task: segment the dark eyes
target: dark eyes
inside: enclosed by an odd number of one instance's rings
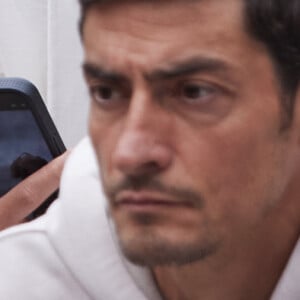
[[[183,82],[175,85],[175,87],[169,85],[160,87],[161,92],[157,93],[161,97],[163,98],[167,96],[167,101],[173,101],[196,105],[207,103],[211,101],[217,93],[218,89],[210,85],[196,82]],[[100,84],[90,87],[90,92],[93,99],[98,104],[107,106],[112,105],[122,105],[126,101],[130,100],[130,93],[127,93],[124,88],[121,88],[117,86],[108,84]],[[163,101],[166,99],[157,99]]]
[[[90,92],[92,97],[95,101],[99,103],[112,101],[114,100],[118,100],[121,98],[121,94],[120,91],[112,86],[108,85],[98,85],[90,88]]]
[[[179,88],[178,90],[178,94],[180,98],[180,100],[189,102],[190,103],[195,102],[193,103],[199,102],[203,103],[204,102],[208,102],[206,101],[212,100],[212,96],[213,96],[217,93],[217,89],[208,85],[201,84],[197,83],[183,83]]]
[[[101,98],[105,100],[108,100],[112,98],[114,91],[109,87],[101,86],[103,87],[99,87],[96,91]]]

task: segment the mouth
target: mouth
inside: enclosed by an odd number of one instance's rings
[[[179,208],[185,206],[189,206],[188,204],[180,200],[172,198],[157,192],[149,191],[137,191],[139,192],[131,191],[121,191],[115,199],[114,204],[117,207],[130,210],[137,212],[143,212],[160,209],[172,209]]]

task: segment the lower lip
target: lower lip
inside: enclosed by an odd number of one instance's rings
[[[128,210],[135,212],[144,212],[142,213],[149,212],[158,210],[162,210],[166,209],[170,210],[171,209],[182,208],[183,205],[176,204],[164,202],[138,202],[140,203],[132,202],[123,202],[119,204],[119,206],[120,208]]]

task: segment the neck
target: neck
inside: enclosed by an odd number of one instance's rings
[[[223,246],[217,253],[198,262],[183,266],[161,266],[153,269],[153,274],[164,300],[193,300],[198,299],[215,300],[220,299],[227,300],[250,300],[254,299],[258,300],[269,299],[281,275],[291,253],[299,237],[299,221],[296,225],[295,205],[292,210],[287,206],[283,207],[279,207],[260,224],[255,228],[250,230],[238,239]]]

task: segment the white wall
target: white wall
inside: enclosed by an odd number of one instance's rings
[[[70,147],[76,144],[87,132],[87,125],[88,98],[81,74],[82,52],[77,28],[78,10],[77,0],[0,0],[0,73],[4,73],[8,77],[21,77],[31,80],[39,89],[66,145]]]

